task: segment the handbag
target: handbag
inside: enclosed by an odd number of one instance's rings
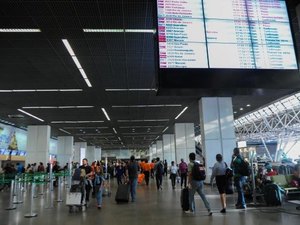
[[[227,165],[225,161],[226,168],[225,173],[226,178],[228,179],[233,177],[233,170],[229,167]]]

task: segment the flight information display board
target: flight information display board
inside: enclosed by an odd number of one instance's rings
[[[158,45],[159,53],[159,68],[210,68],[257,69],[270,69],[289,70],[298,69],[294,46],[289,21],[286,4],[284,0],[157,0]]]

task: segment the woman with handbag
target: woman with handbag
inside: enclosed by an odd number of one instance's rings
[[[222,206],[222,210],[219,212],[224,213],[226,213],[226,192],[227,178],[226,173],[227,165],[223,160],[223,158],[221,154],[217,154],[216,157],[217,162],[214,165],[212,169],[211,184],[212,184],[214,178],[216,178],[216,182],[219,193]]]

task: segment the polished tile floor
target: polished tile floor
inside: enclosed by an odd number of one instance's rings
[[[148,188],[143,184],[138,186],[137,193],[137,201],[133,203],[123,204],[116,204],[114,197],[116,189],[115,181],[111,181],[112,193],[112,197],[103,197],[103,207],[100,211],[96,207],[95,199],[91,200],[90,207],[84,212],[69,213],[69,208],[65,205],[65,201],[59,203],[54,201],[53,208],[49,208],[48,194],[40,195],[33,200],[33,211],[37,213],[37,217],[29,218],[24,218],[24,215],[30,211],[30,204],[29,191],[25,192],[23,197],[24,201],[22,204],[17,204],[16,210],[5,210],[9,204],[9,191],[0,192],[0,225],[68,225],[95,224],[99,225],[103,224],[108,225],[114,224],[131,225],[146,225],[150,224],[179,225],[183,224],[194,225],[205,225],[209,224],[228,225],[269,225],[273,224],[282,225],[294,225],[299,224],[300,218],[300,211],[296,209],[296,205],[285,203],[280,207],[250,207],[246,210],[238,210],[234,209],[235,195],[228,196],[228,206],[226,215],[219,213],[221,206],[220,207],[219,197],[216,190],[206,186],[207,198],[211,205],[213,212],[213,216],[208,216],[207,212],[200,198],[196,197],[196,214],[186,214],[182,212],[180,205],[180,189],[179,185],[174,191],[171,187],[170,181],[166,177],[163,182],[163,190],[157,192],[153,179]]]

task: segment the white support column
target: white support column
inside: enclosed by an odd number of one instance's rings
[[[208,177],[209,180],[212,171],[208,168],[211,168],[217,160],[215,158],[216,154],[222,154],[225,162],[230,163],[233,149],[236,145],[236,139],[234,131],[234,122],[232,104],[232,99],[229,97],[209,97],[205,98],[201,98],[199,101],[199,108],[201,127],[201,136],[203,149],[203,154],[205,158]]]
[[[71,156],[72,158],[73,148],[73,144],[74,140],[73,136],[60,136],[58,137],[57,150],[57,159],[59,162],[61,166],[64,166],[68,161],[69,163]],[[74,159],[70,160],[73,161],[73,160]]]
[[[157,156],[156,144],[152,144],[151,149],[152,147],[152,159],[151,160],[154,158],[158,157]]]
[[[80,164],[82,163],[82,159],[85,158],[86,158],[86,152],[87,146],[87,142],[75,142],[74,145],[74,162],[79,162]]]
[[[159,157],[161,161],[162,159],[163,161],[163,152],[162,145],[162,141],[158,140],[160,141],[156,141],[156,154],[157,152],[156,157]]]
[[[185,162],[189,162],[189,158],[188,156],[191,152],[195,152],[195,141],[194,124],[192,123],[175,123],[175,144],[176,154],[175,161],[180,163],[180,159],[183,158]]]
[[[86,158],[87,158],[90,165],[91,165],[92,162],[96,160],[95,155],[95,146],[87,146],[86,154]]]
[[[164,160],[167,160],[168,164],[170,164],[170,162],[174,161],[176,163],[180,163],[176,161],[175,149],[175,145],[174,134],[164,134],[163,137],[163,150]]]
[[[49,159],[50,135],[51,131],[51,127],[47,125],[46,126],[42,125],[44,126],[28,126],[27,137],[27,146],[26,148],[27,152],[26,161],[26,165],[29,163],[36,163],[43,162],[45,166]]]
[[[100,147],[97,148],[95,148],[95,158],[97,161],[101,161],[101,160],[102,154],[101,156],[102,152]]]

